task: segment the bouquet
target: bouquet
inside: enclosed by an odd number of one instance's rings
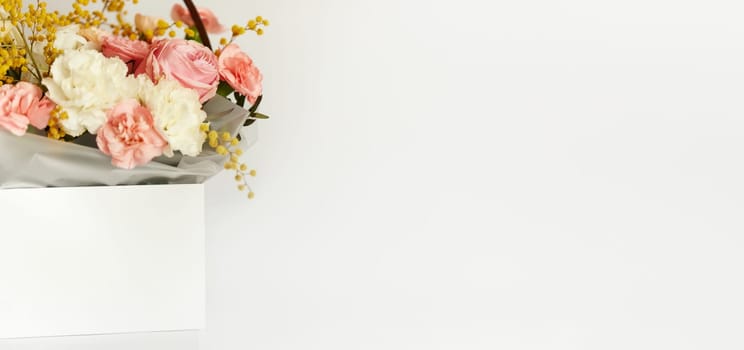
[[[127,7],[139,0],[74,0],[70,12],[51,11],[42,0],[26,5],[20,0],[0,0],[0,147],[0,188],[25,187],[150,184],[202,182],[223,169],[234,171],[239,190],[254,198],[246,179],[257,174],[239,159],[254,137],[245,127],[267,116],[257,111],[262,99],[262,74],[248,55],[234,41],[249,31],[261,36],[269,22],[260,16],[250,20],[244,26],[233,25],[214,48],[208,36],[228,31],[209,9],[197,7],[189,0],[173,5],[169,20],[137,13],[131,19]]]

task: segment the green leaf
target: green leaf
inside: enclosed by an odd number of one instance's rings
[[[251,116],[251,118],[260,119],[269,119],[269,116],[261,113],[252,113]]]
[[[195,41],[201,44],[203,43],[202,39],[201,39],[198,31],[196,27],[189,27],[189,29],[191,29],[194,34],[194,36],[192,36],[186,35],[185,38],[186,40],[190,40]]]
[[[256,112],[262,101],[263,95],[260,95],[256,100],[249,110],[249,112],[254,113]]]
[[[221,96],[226,97],[235,91],[229,84],[223,81],[220,81],[219,86],[218,84],[217,94]]]

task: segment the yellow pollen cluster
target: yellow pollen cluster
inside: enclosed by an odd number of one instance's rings
[[[67,112],[62,111],[61,107],[57,106],[52,110],[50,118],[48,124],[49,127],[47,133],[47,137],[52,139],[59,140],[65,137],[66,135],[62,129],[59,122],[60,121],[68,118]]]
[[[12,40],[8,38],[4,38],[0,47],[0,76],[4,76],[4,79],[0,80],[0,85],[4,83],[12,83],[16,80],[20,79],[22,73],[24,73],[29,69],[26,67],[25,50],[13,44]]]
[[[113,34],[129,38],[135,40],[139,38],[142,33],[138,33],[134,25],[126,19],[127,14],[126,7],[126,3],[130,2],[133,4],[137,4],[139,0],[102,0],[102,12],[108,12],[114,15],[116,22],[114,23],[109,23],[105,20],[104,23],[108,23],[111,28]],[[95,2],[97,0],[90,0]]]
[[[124,20],[126,13],[125,8],[126,2],[137,3],[139,0],[77,0],[73,1],[71,10],[64,14],[57,11],[49,11],[45,1],[36,1],[24,7],[23,0],[0,0],[0,6],[7,15],[0,17],[0,73],[4,77],[0,83],[12,82],[20,79],[22,73],[30,73],[37,82],[49,74],[40,68],[51,64],[62,52],[54,47],[57,28],[75,24],[82,30],[93,27],[99,27],[105,24],[109,24],[115,34],[128,36],[136,34],[133,26]],[[117,19],[117,23],[108,23],[105,13],[113,13]],[[26,53],[42,51],[45,57],[30,55]],[[100,6],[98,10],[88,9],[93,4]]]
[[[263,27],[269,26],[269,21],[261,16],[257,16],[254,20],[249,20],[247,24],[247,26],[248,30],[255,31],[257,35],[263,35],[264,31],[264,29],[260,27],[264,26]]]
[[[227,170],[233,170],[235,173],[234,181],[238,182],[238,190],[248,192],[247,197],[252,200],[256,195],[251,189],[247,180],[250,177],[254,177],[258,174],[255,169],[249,169],[246,163],[241,163],[239,157],[243,154],[242,150],[236,147],[239,143],[238,139],[232,136],[227,132],[220,133],[214,130],[210,130],[207,134],[208,142],[209,146],[214,149],[218,154],[229,157],[223,168]],[[203,126],[202,129],[204,131],[208,130],[208,126]]]
[[[232,36],[228,39],[229,38],[224,37],[220,39],[220,45],[226,46],[233,42],[238,37],[245,34],[247,31],[251,31],[255,32],[259,36],[264,34],[264,27],[268,27],[270,23],[266,18],[265,20],[262,16],[258,16],[254,19],[252,19],[247,22],[246,26],[234,25],[231,28],[231,32]]]
[[[167,35],[170,37],[174,37],[178,34],[171,28],[180,28],[183,24],[179,21],[180,22],[169,23],[164,20],[158,19],[155,29],[147,29],[143,32],[139,34],[141,38],[148,41],[152,41],[153,38]]]

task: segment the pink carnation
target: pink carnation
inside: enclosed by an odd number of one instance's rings
[[[39,129],[44,129],[48,124],[50,117],[51,111],[55,108],[55,104],[46,97],[42,98],[42,90],[37,86],[27,82],[19,82],[14,85],[3,85],[0,89],[0,127],[9,131],[15,135],[21,136],[26,133],[29,124]]]
[[[247,98],[252,105],[256,100],[262,93],[262,81],[263,77],[260,71],[253,63],[252,59],[239,48],[237,44],[230,44],[224,48],[221,52],[218,60],[220,77],[239,93],[247,97]]]
[[[218,65],[217,58],[213,52],[204,46],[196,42],[182,39],[161,39],[153,43],[149,53],[137,69],[136,74],[146,74],[152,81],[157,83],[160,79],[165,78],[177,81],[184,87],[195,90],[199,95],[201,104],[215,96],[219,82]]]
[[[207,8],[199,7],[197,10],[207,32],[210,33],[220,33],[225,31],[225,27],[221,24],[215,14]],[[174,4],[171,11],[171,16],[174,21],[180,21],[190,27],[194,27],[195,24],[187,8],[179,4]]]
[[[145,164],[154,158],[162,154],[169,144],[155,127],[153,118],[149,110],[142,106],[136,99],[128,99],[118,104],[108,112],[107,121],[99,130],[97,136],[97,145],[103,153],[112,157],[112,165],[122,168],[131,169],[138,165]]]
[[[104,56],[109,57],[117,57],[126,63],[129,68],[131,74],[148,54],[150,50],[150,44],[144,41],[134,40],[118,36],[110,35],[103,38],[101,44],[101,51]]]

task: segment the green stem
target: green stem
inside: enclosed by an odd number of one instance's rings
[[[202,20],[194,3],[190,0],[183,0],[192,18],[197,29],[203,45],[212,50],[211,44],[206,30]]]
[[[26,39],[25,35],[25,31],[17,25],[15,27],[21,35],[23,42],[25,50],[26,48],[27,54],[31,60],[32,66],[36,71],[35,78],[41,83],[42,78],[42,74],[36,61],[34,57],[33,50],[33,45],[29,45]],[[30,72],[33,74],[35,72]]]

